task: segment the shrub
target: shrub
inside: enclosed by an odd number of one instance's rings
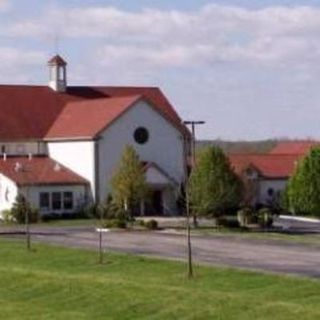
[[[139,220],[141,219],[137,220],[137,224],[142,227],[146,227],[144,226],[146,225],[144,220]]]
[[[156,220],[152,219],[145,222],[145,227],[150,230],[157,230],[158,228],[158,222]]]
[[[95,204],[89,204],[91,205],[86,205],[80,208],[75,214],[76,217],[79,218],[98,218],[99,216],[99,207]]]
[[[15,201],[11,210],[11,215],[13,220],[19,223],[25,223],[25,220],[27,214],[29,223],[34,223],[38,221],[39,213],[37,209],[32,207],[22,194],[18,194],[16,197]]]
[[[216,220],[217,226],[228,228],[239,228],[240,226],[239,221],[235,219],[229,219],[226,217],[221,217]]]
[[[1,218],[2,216],[1,220],[3,220],[5,222],[14,222],[15,220],[12,215],[11,210],[7,209],[5,211],[4,209],[1,213]]]
[[[264,228],[271,227],[273,223],[273,211],[269,208],[265,207],[267,208],[261,208],[258,212],[258,222],[260,226]]]
[[[246,207],[241,209],[237,212],[237,219],[241,227],[245,227],[252,222],[254,214],[252,209],[250,207]]]
[[[121,219],[109,219],[105,221],[104,226],[106,228],[116,228],[125,229],[127,226],[127,224],[125,220]]]

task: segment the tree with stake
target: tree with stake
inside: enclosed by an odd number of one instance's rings
[[[196,165],[191,174],[190,178],[188,191],[191,204],[192,213],[202,216],[210,216],[218,218],[228,210],[238,207],[242,199],[243,193],[243,186],[240,178],[236,175],[231,167],[228,159],[220,148],[211,146],[200,151]]]
[[[148,188],[145,177],[143,166],[135,149],[131,146],[127,145],[124,150],[121,158],[119,166],[112,179],[112,197],[115,204],[120,208],[124,208],[127,214],[127,218],[133,218],[133,208],[146,198],[148,192]]]
[[[288,183],[286,191],[286,196],[289,209],[296,213],[316,216],[320,217],[320,148],[317,147],[312,149],[308,155],[298,163],[295,174],[291,178]]]

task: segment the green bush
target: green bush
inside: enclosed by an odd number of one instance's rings
[[[31,207],[30,203],[28,202],[22,194],[18,194],[16,197],[15,201],[11,210],[11,212],[12,220],[17,222],[20,223],[25,223],[25,219],[27,215],[29,223],[33,223],[37,222],[39,217],[39,213],[38,209]]]
[[[216,222],[217,226],[227,228],[239,228],[240,226],[239,221],[235,219],[229,219],[226,217],[221,217],[216,220]]]
[[[150,230],[157,230],[158,228],[158,222],[156,220],[152,219],[145,222],[145,227]]]
[[[5,211],[4,209],[1,213],[2,220],[5,222],[13,222],[14,220],[13,216],[12,215],[11,210],[7,209]]]
[[[116,228],[125,229],[127,226],[127,224],[125,220],[121,219],[109,219],[104,222],[104,227],[107,228]]]
[[[273,223],[273,211],[269,208],[261,208],[258,212],[258,222],[261,227],[266,228],[271,227]]]
[[[145,227],[145,221],[143,220],[138,219],[137,222],[138,225],[142,227]]]

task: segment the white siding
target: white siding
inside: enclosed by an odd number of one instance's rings
[[[151,184],[162,185],[168,184],[172,184],[172,182],[165,176],[161,173],[155,168],[153,167],[149,167],[146,173],[146,179],[147,183]]]
[[[268,179],[264,180],[261,180],[259,183],[259,202],[262,203],[267,203],[269,199],[270,201],[270,196],[268,195],[268,191],[269,189],[273,189],[275,193],[280,192],[281,192],[285,189],[287,182],[287,180],[285,179],[274,179],[266,180]]]
[[[94,147],[94,141],[81,141],[79,142],[75,141],[65,142],[48,142],[48,148],[50,157],[56,160],[78,174],[86,179],[90,182],[92,196],[95,197],[95,170]]]
[[[133,145],[140,157],[141,161],[147,161],[156,163],[160,167],[179,183],[184,182],[185,168],[183,142],[182,134],[147,103],[143,101],[139,101],[115,122],[102,133],[99,142],[99,180],[100,200],[104,199],[111,190],[110,182],[113,175],[119,164],[120,158],[124,149],[125,145]],[[149,132],[149,141],[142,145],[135,142],[133,134],[137,127],[145,127]]]
[[[11,209],[12,206],[15,200],[18,190],[16,184],[11,180],[5,176],[1,174],[0,175],[0,218],[1,216],[1,212],[4,210]]]
[[[57,192],[73,192],[73,200],[74,208],[69,212],[73,212],[77,209],[83,204],[86,194],[86,187],[81,185],[49,185],[47,186],[34,186],[24,187],[19,190],[28,200],[33,207],[39,208],[40,192],[50,192],[48,193]],[[39,212],[42,214],[49,213],[58,213],[56,214],[68,212],[69,211],[62,208],[61,210],[51,210]]]

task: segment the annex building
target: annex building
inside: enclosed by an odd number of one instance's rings
[[[319,146],[320,143],[316,141],[306,141],[295,141],[279,142],[269,153],[259,154],[248,154],[244,153],[238,154],[227,154],[232,167],[245,183],[247,196],[247,203],[253,205],[271,205],[279,203],[281,195],[285,188],[289,178],[294,174],[298,162],[309,153],[312,147]]]
[[[0,211],[11,208],[17,194],[21,192],[25,195],[33,206],[39,208],[41,213],[71,213],[90,203],[103,201],[111,191],[110,180],[117,167],[124,148],[128,144],[134,147],[145,167],[146,180],[153,192],[149,205],[141,205],[142,214],[174,214],[177,210],[177,201],[181,184],[185,181],[186,171],[186,152],[190,135],[174,108],[158,88],[150,87],[137,87],[69,86],[67,82],[67,63],[57,54],[48,63],[50,77],[48,86],[22,85],[0,85],[0,149],[1,153],[0,164]]]

